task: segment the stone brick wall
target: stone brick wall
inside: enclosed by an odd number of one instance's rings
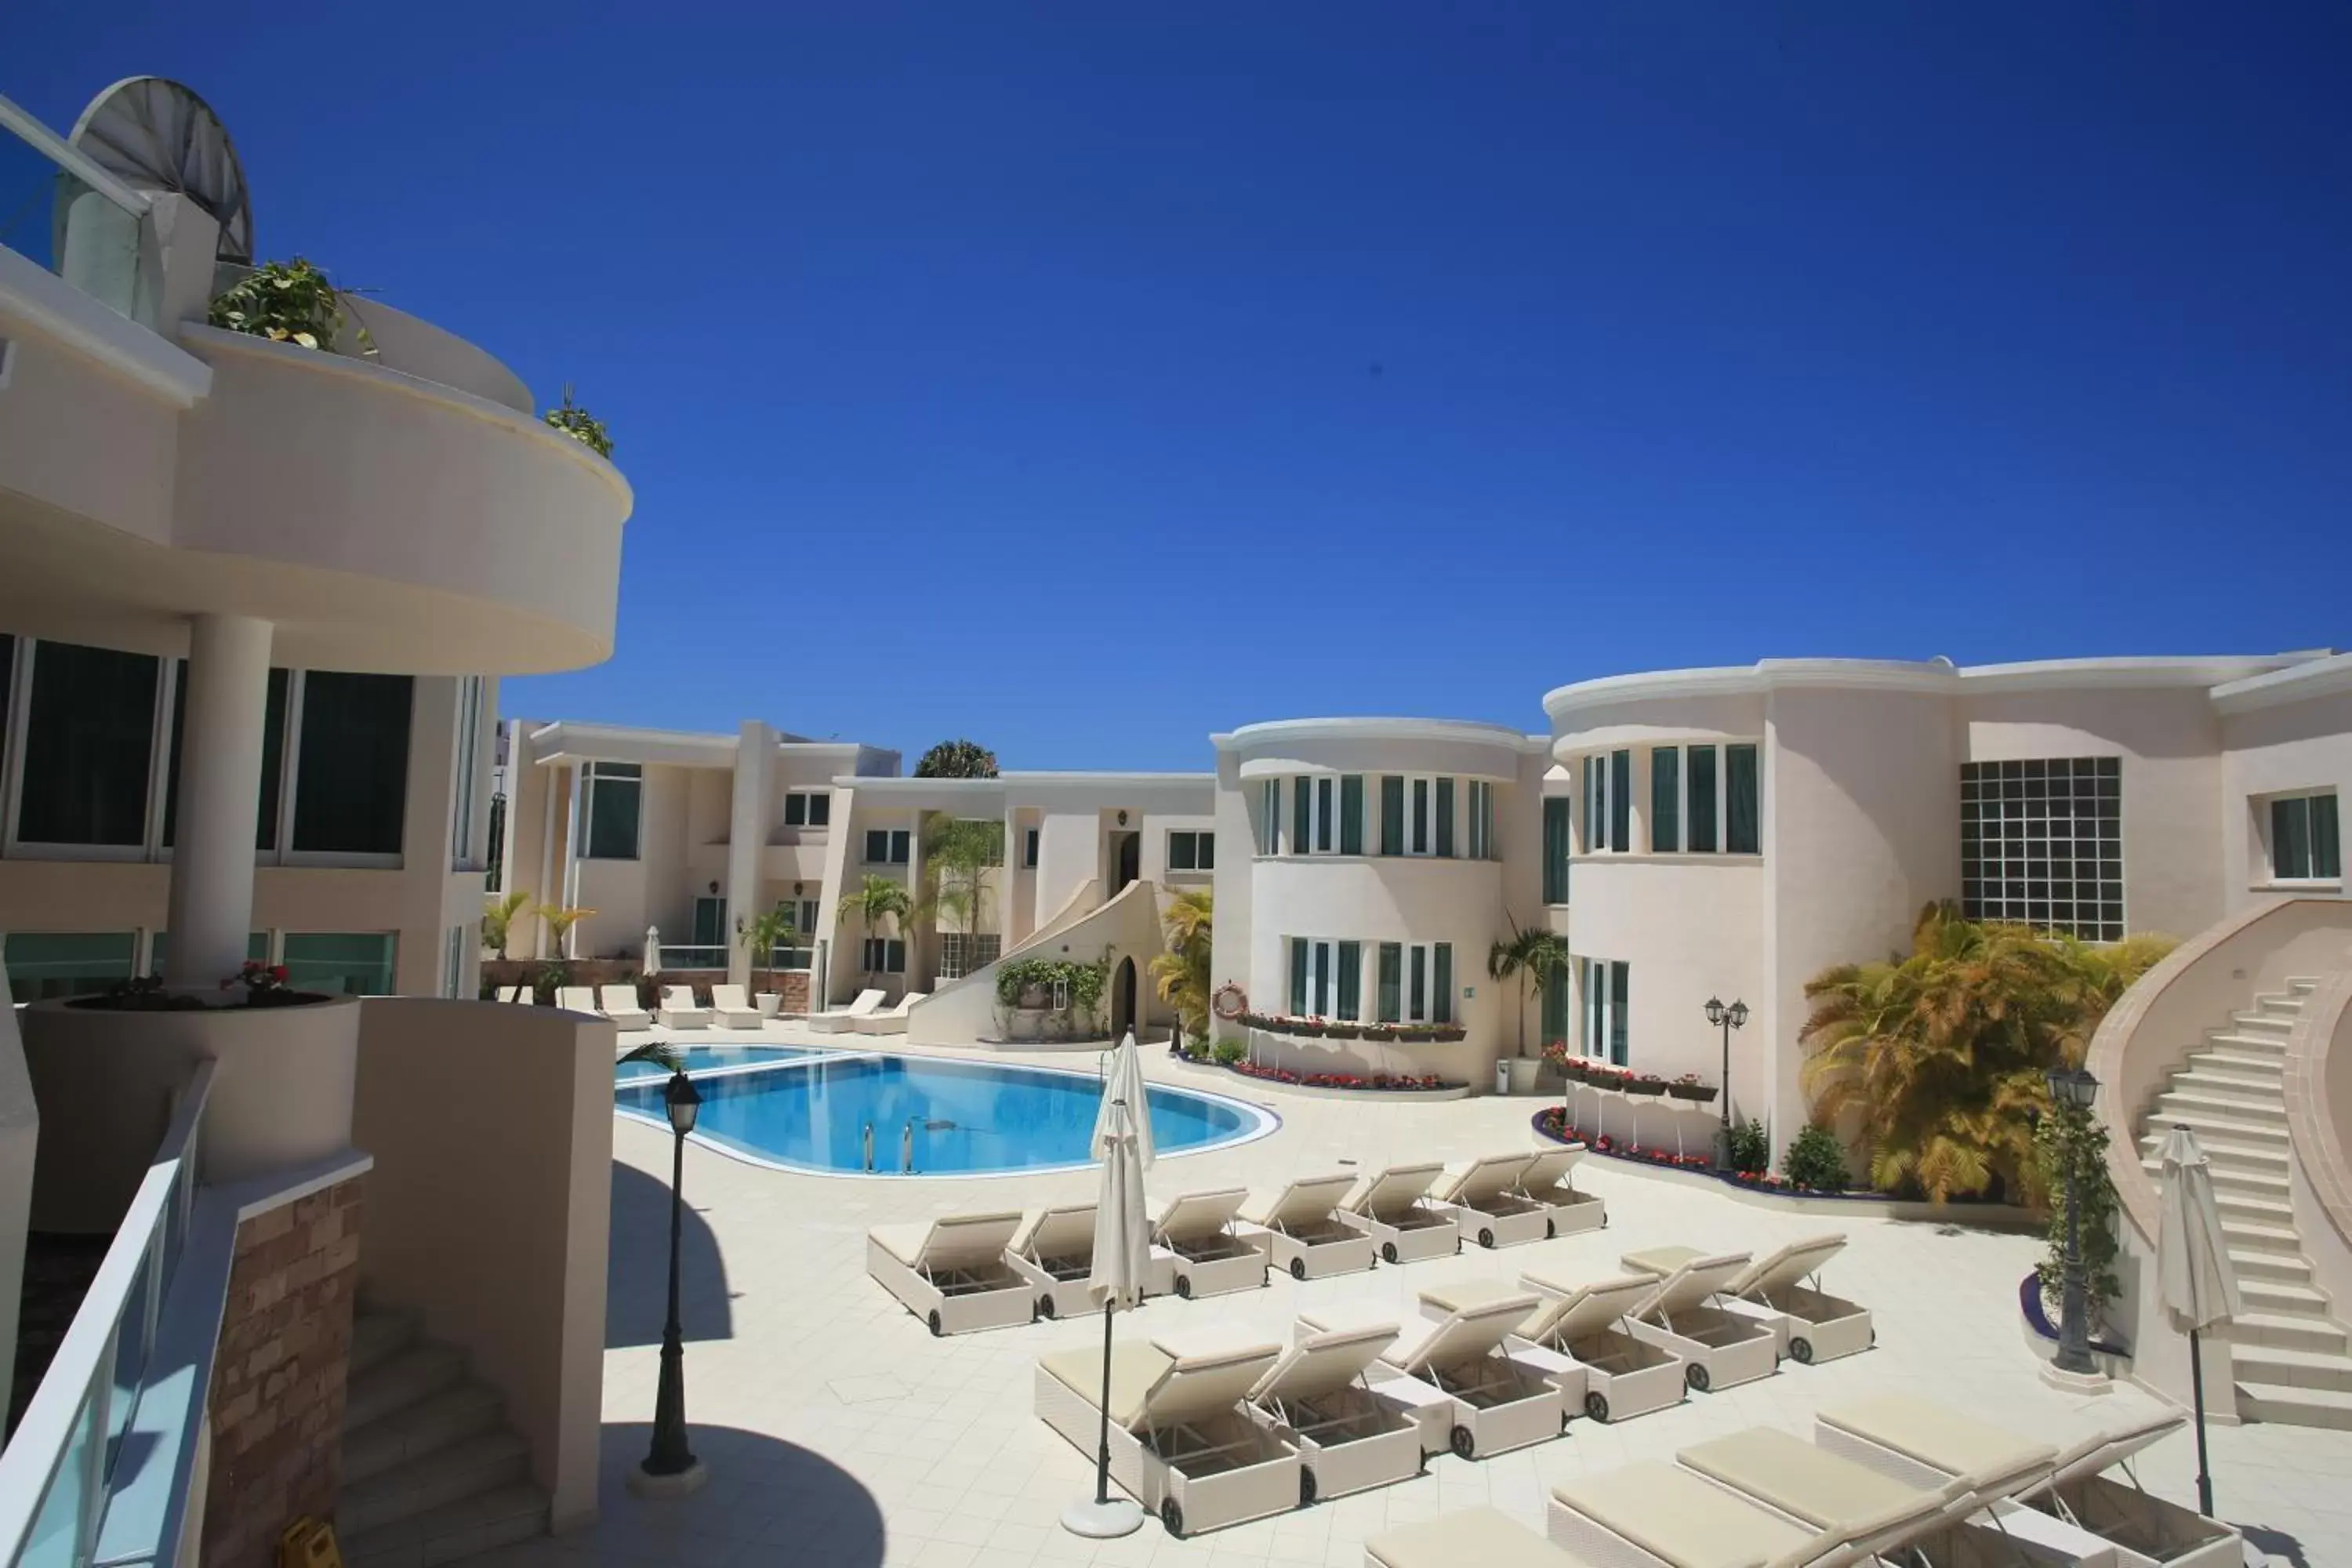
[[[361,1181],[353,1179],[247,1219],[238,1231],[209,1399],[211,1456],[201,1551],[202,1568],[267,1568],[275,1563],[278,1535],[298,1516],[331,1517],[336,1501],[362,1212]]]

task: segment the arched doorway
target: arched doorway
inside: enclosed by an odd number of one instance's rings
[[[1114,1040],[1123,1037],[1126,1032],[1136,1026],[1136,999],[1137,972],[1132,957],[1122,957],[1115,969],[1110,988],[1110,1036]]]

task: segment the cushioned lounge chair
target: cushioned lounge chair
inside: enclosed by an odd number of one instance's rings
[[[593,988],[584,986],[567,986],[559,988],[556,994],[558,1006],[563,1010],[602,1016],[603,1013]]]
[[[1958,1479],[1930,1488],[1909,1485],[1775,1427],[1751,1427],[1678,1450],[1676,1463],[1801,1524],[1835,1537],[1864,1556],[1897,1553],[1908,1544],[1959,1521],[1978,1507],[1974,1491]]]
[[[1431,1187],[1431,1199],[1451,1214],[1463,1238],[1475,1240],[1483,1247],[1518,1245],[1547,1239],[1551,1222],[1548,1207],[1517,1193],[1526,1169],[1536,1157],[1530,1151],[1487,1155],[1450,1169]]]
[[[671,985],[663,988],[660,1005],[656,1011],[656,1020],[665,1027],[673,1030],[707,1028],[711,1021],[712,1012],[698,1004],[692,985]]]
[[[1664,1349],[1684,1362],[1685,1381],[1696,1391],[1727,1388],[1772,1374],[1778,1367],[1778,1342],[1771,1330],[1749,1317],[1716,1306],[1714,1299],[1749,1267],[1749,1254],[1700,1255],[1685,1247],[1628,1254],[1621,1260],[1631,1272],[1652,1272],[1660,1278],[1651,1297],[1635,1306],[1627,1320],[1633,1335]]]
[[[1779,1353],[1804,1364],[1836,1359],[1869,1349],[1875,1339],[1870,1310],[1818,1289],[1818,1272],[1847,1244],[1843,1234],[1826,1234],[1791,1242],[1757,1260],[1725,1287],[1718,1302],[1726,1310],[1754,1317],[1773,1331]]]
[[[930,1222],[876,1226],[868,1234],[868,1273],[939,1336],[1030,1322],[1034,1315],[1034,1292],[1029,1281],[1008,1266],[1004,1255],[1023,1219],[1015,1212],[946,1215]]]
[[[1243,1235],[1266,1250],[1272,1266],[1301,1280],[1371,1268],[1376,1250],[1371,1237],[1339,1222],[1337,1208],[1355,1184],[1354,1175],[1340,1173],[1296,1178],[1276,1193],[1254,1194],[1239,1212]]]
[[[1515,1331],[1531,1348],[1529,1359],[1545,1367],[1570,1406],[1600,1422],[1628,1419],[1681,1404],[1686,1377],[1682,1362],[1671,1352],[1628,1332],[1624,1318],[1655,1289],[1654,1276],[1627,1275],[1583,1282],[1566,1281],[1548,1273],[1529,1271],[1520,1282],[1544,1298],[1544,1305]]]
[[[1266,1254],[1234,1229],[1234,1222],[1248,1195],[1245,1189],[1229,1188],[1182,1194],[1162,1205],[1152,1224],[1150,1271],[1155,1288],[1188,1299],[1259,1289],[1265,1283]]]
[[[532,986],[509,986],[497,987],[495,994],[498,1003],[530,1006],[534,1005],[535,997]]]
[[[1860,1556],[1835,1534],[1810,1528],[1674,1465],[1653,1459],[1562,1483],[1553,1488],[1548,1510],[1548,1534],[1556,1544],[1612,1568],[1833,1568],[1857,1561]]]
[[[731,984],[721,984],[711,986],[711,1011],[715,1023],[722,1027],[757,1029],[763,1024],[763,1016],[747,997],[745,985]]]
[[[1381,1363],[1396,1378],[1419,1386],[1421,1392],[1393,1388],[1387,1390],[1415,1407],[1425,1449],[1433,1452],[1449,1449],[1463,1458],[1488,1456],[1559,1436],[1565,1421],[1562,1395],[1541,1369],[1508,1350],[1505,1342],[1541,1302],[1531,1291],[1484,1291],[1436,1320],[1408,1325],[1381,1354]],[[1301,1325],[1326,1331],[1361,1324],[1345,1306],[1301,1312]]]
[[[1388,1531],[1365,1541],[1363,1568],[1596,1568],[1591,1562],[1553,1543],[1495,1510],[1480,1508],[1455,1511]]]
[[[2035,1508],[2112,1543],[2120,1568],[2238,1568],[2245,1552],[2241,1533],[2233,1527],[2146,1493],[2129,1465],[2139,1451],[2182,1426],[2185,1417],[2168,1413],[2142,1418],[2077,1443],[2058,1454],[2052,1482],[2032,1499]],[[2008,1531],[2020,1531],[2023,1521],[2004,1511],[2001,1516]],[[2105,1472],[2120,1469],[2122,1479]]]
[[[880,989],[862,990],[846,1007],[808,1014],[804,1023],[814,1031],[836,1033],[852,1031],[858,1018],[871,1015],[884,1001],[884,994]]]
[[[1043,1320],[1086,1315],[1100,1310],[1086,1284],[1091,1270],[1097,1205],[1091,1202],[1045,1208],[1028,1213],[1007,1246],[1004,1261],[1033,1286],[1035,1315]]]
[[[1601,1197],[1576,1188],[1571,1173],[1586,1155],[1586,1145],[1576,1143],[1538,1152],[1522,1173],[1517,1192],[1549,1210],[1551,1225],[1548,1234],[1558,1236],[1601,1228],[1607,1224],[1606,1208]]]
[[[1243,1401],[1283,1356],[1280,1345],[1254,1343],[1190,1351],[1178,1342],[1129,1339],[1115,1342],[1110,1357],[1109,1469],[1111,1479],[1160,1518],[1171,1535],[1181,1536],[1281,1513],[1299,1506],[1301,1465],[1298,1450],[1244,1411]],[[1039,1416],[1092,1461],[1100,1441],[1104,1353],[1092,1342],[1041,1356],[1035,1368],[1035,1404]]]
[[[636,985],[628,983],[604,984],[598,990],[601,1005],[599,1011],[623,1030],[649,1028],[653,1020],[638,1004]]]
[[[1411,1407],[1377,1387],[1369,1374],[1398,1332],[1393,1323],[1370,1323],[1360,1327],[1301,1334],[1253,1389],[1247,1398],[1252,1412],[1299,1451],[1302,1467],[1300,1496],[1303,1504],[1409,1479],[1421,1471],[1423,1460],[1421,1426]]]
[[[904,993],[891,1007],[876,1011],[852,1020],[852,1029],[861,1035],[902,1035],[907,1033],[909,1011],[913,1005],[926,1000],[929,993]]]
[[[1460,1232],[1450,1215],[1426,1201],[1430,1187],[1444,1175],[1444,1166],[1434,1162],[1389,1167],[1360,1178],[1336,1212],[1341,1222],[1372,1239],[1382,1261],[1393,1264],[1455,1255],[1461,1250]]]

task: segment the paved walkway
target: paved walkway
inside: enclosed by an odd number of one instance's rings
[[[644,1502],[621,1484],[646,1447],[661,1316],[670,1140],[626,1120],[617,1125],[603,1515],[593,1528],[478,1560],[535,1568],[618,1563],[1008,1568],[1029,1563],[1358,1567],[1365,1536],[1465,1506],[1492,1505],[1539,1530],[1550,1486],[1757,1423],[1810,1434],[1815,1405],[1900,1386],[2058,1443],[2157,1405],[2136,1388],[2085,1401],[2042,1385],[2018,1324],[2015,1289],[2040,1249],[2037,1240],[1931,1224],[1773,1212],[1591,1158],[1578,1180],[1608,1199],[1612,1225],[1600,1233],[1305,1284],[1279,1277],[1261,1291],[1193,1302],[1157,1300],[1118,1326],[1122,1333],[1214,1322],[1283,1339],[1302,1307],[1343,1300],[1378,1301],[1410,1321],[1416,1291],[1444,1279],[1506,1276],[1539,1262],[1565,1272],[1615,1273],[1620,1253],[1661,1243],[1759,1251],[1801,1235],[1843,1228],[1852,1243],[1829,1273],[1830,1287],[1874,1307],[1880,1344],[1868,1353],[1776,1376],[1618,1425],[1578,1419],[1562,1439],[1483,1461],[1436,1457],[1416,1480],[1180,1542],[1153,1524],[1122,1542],[1089,1543],[1056,1528],[1060,1509],[1092,1489],[1092,1465],[1033,1415],[1033,1363],[1041,1352],[1100,1341],[1095,1319],[936,1340],[864,1272],[866,1227],[963,1207],[1013,1208],[1092,1196],[1093,1173],[954,1180],[834,1178],[763,1170],[697,1145],[686,1154],[686,1191],[699,1223],[688,1246],[688,1403],[696,1448],[713,1472],[708,1489],[680,1502]],[[1265,1185],[1293,1173],[1528,1145],[1533,1100],[1486,1099],[1446,1104],[1331,1100],[1223,1079],[1214,1084],[1285,1119],[1272,1137],[1230,1150],[1162,1160],[1149,1176],[1154,1196],[1193,1185]],[[2256,1426],[2213,1431],[2213,1470],[2221,1513],[2262,1533],[2274,1563],[2352,1563],[2352,1433]],[[2179,1434],[2149,1452],[2138,1470],[2153,1492],[2192,1500],[2193,1450]],[[1202,1082],[1151,1050],[1147,1068],[1155,1079]],[[772,1025],[770,1040],[850,1045]],[[1092,1068],[1093,1057],[989,1056]]]

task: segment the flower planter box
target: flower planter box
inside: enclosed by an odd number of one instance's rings
[[[1715,1086],[1671,1084],[1666,1085],[1666,1093],[1676,1100],[1701,1104],[1712,1102],[1717,1096],[1717,1089]]]
[[[1621,1091],[1629,1095],[1653,1097],[1661,1096],[1666,1092],[1668,1086],[1661,1080],[1645,1080],[1638,1079],[1626,1079],[1616,1086]]]
[[[1326,1026],[1323,1032],[1326,1037],[1336,1039],[1357,1039],[1362,1036],[1360,1026],[1353,1024],[1334,1024]]]

